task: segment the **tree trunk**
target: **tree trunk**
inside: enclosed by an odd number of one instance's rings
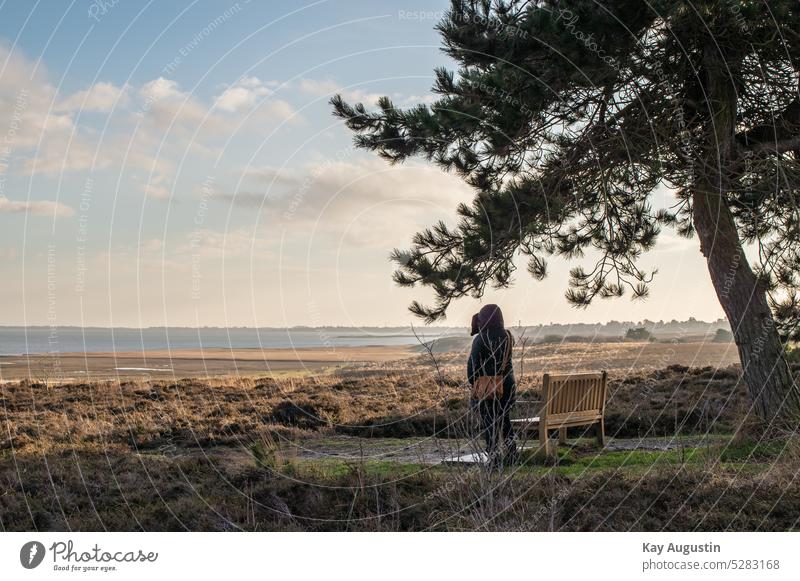
[[[715,290],[732,328],[739,354],[744,377],[754,410],[759,417],[768,422],[794,423],[800,413],[800,393],[794,382],[776,329],[763,284],[757,279],[744,254],[735,221],[727,201],[730,185],[729,172],[734,160],[734,138],[737,110],[737,96],[728,65],[719,53],[720,47],[710,43],[703,52],[703,73],[705,84],[707,110],[704,114],[705,146],[700,162],[695,169],[695,189],[693,193],[693,221]]]
[[[765,421],[795,420],[800,409],[800,393],[792,378],[767,300],[765,290],[751,269],[742,248],[731,212],[720,193],[696,190],[693,196],[693,221],[700,240],[701,251],[706,259],[713,286],[732,328],[739,354],[745,382],[756,414]]]

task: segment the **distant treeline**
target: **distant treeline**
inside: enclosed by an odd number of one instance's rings
[[[727,319],[721,319],[711,322],[700,321],[692,318],[687,321],[613,321],[603,324],[554,324],[530,326],[508,326],[517,338],[527,337],[528,344],[540,343],[545,344],[608,342],[640,341],[669,342],[688,342],[703,341],[726,342],[732,341],[733,337]],[[428,345],[433,345],[435,351],[442,352],[462,349],[470,344],[471,338],[467,336],[467,330],[454,327],[436,327],[441,333],[440,338],[423,340]]]
[[[669,338],[677,337],[715,335],[718,329],[731,330],[728,321],[723,318],[711,322],[701,321],[691,318],[686,321],[653,321],[649,320],[637,321],[611,321],[607,323],[548,324],[532,326],[511,327],[518,334],[524,330],[525,335],[539,341],[549,340],[553,342],[557,336],[560,340],[584,341],[599,337],[610,337],[623,339],[630,329],[643,329],[656,339],[664,337]]]
[[[655,337],[663,336],[714,335],[718,329],[731,330],[727,319],[722,318],[709,322],[690,318],[685,321],[672,320],[668,321],[654,321],[646,319],[639,321],[610,321],[606,323],[553,323],[534,325],[519,325],[506,321],[507,326],[517,335],[524,330],[526,336],[542,340],[548,335],[557,335],[561,337],[576,337],[574,341],[590,339],[597,336],[610,337],[624,337],[629,329],[643,328]],[[337,332],[347,335],[356,332],[360,334],[372,334],[383,337],[394,335],[405,336],[412,332],[410,327],[291,327],[292,331],[324,329],[329,332]],[[442,336],[453,335],[461,336],[468,332],[467,326],[431,326],[419,325],[416,329],[419,334],[427,336],[438,334]]]
[[[510,320],[505,323],[517,334],[524,329],[527,336],[538,336],[541,340],[545,335],[578,336],[589,338],[600,335],[605,336],[624,336],[630,328],[643,328],[654,335],[699,335],[714,334],[717,329],[731,330],[728,321],[724,318],[709,322],[689,318],[685,321],[652,321],[647,319],[640,321],[610,321],[606,323],[553,323],[534,325],[514,325]],[[236,330],[274,332],[278,331],[301,332],[309,331],[314,332],[324,331],[329,334],[346,337],[355,336],[374,335],[378,337],[405,337],[413,334],[411,326],[330,326],[256,327],[217,327],[213,326],[191,327],[172,326],[168,327],[151,326],[140,329],[154,331],[167,329],[172,330]],[[420,335],[462,335],[468,333],[468,324],[462,326],[427,326],[422,324],[414,327]],[[108,327],[90,327],[83,327],[84,330],[108,330]],[[0,329],[26,329],[22,326],[0,326]],[[81,329],[81,327],[65,325],[57,327],[61,329]],[[28,326],[27,329],[51,328],[46,326]],[[133,327],[115,327],[116,330],[137,329]]]

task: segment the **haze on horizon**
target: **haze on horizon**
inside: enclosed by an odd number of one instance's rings
[[[322,1],[300,6],[280,6],[241,1],[223,4],[205,0],[143,6],[123,2],[92,12],[94,2],[80,1],[70,5],[4,4],[0,14],[0,273],[0,325],[171,326],[401,326],[419,322],[406,311],[411,299],[429,300],[428,291],[395,287],[388,255],[393,247],[406,247],[414,233],[440,219],[452,225],[457,203],[472,199],[472,192],[458,179],[422,162],[396,167],[351,147],[352,137],[332,115],[328,101],[335,92],[369,105],[385,93],[401,106],[427,101],[435,67],[448,65],[434,27],[446,1],[388,2]],[[482,301],[500,303],[508,321],[528,324],[687,319],[713,321],[722,315],[697,243],[664,230],[656,249],[641,259],[642,267],[660,269],[647,301],[633,302],[628,298],[598,301],[586,310],[574,310],[564,298],[570,264],[552,259],[548,280],[537,283],[520,267],[511,290],[489,291]],[[443,326],[464,326],[480,303],[472,299],[455,302]],[[659,204],[671,205],[672,193],[663,190]]]

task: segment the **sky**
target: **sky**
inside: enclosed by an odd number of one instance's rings
[[[352,146],[352,135],[331,113],[329,98],[336,93],[368,105],[386,94],[400,107],[430,101],[434,67],[453,65],[441,51],[435,27],[447,2],[323,0],[312,2],[76,0],[72,2],[1,2],[0,16],[0,325],[194,326],[403,325],[416,321],[406,308],[412,300],[430,301],[429,289],[395,287],[391,280],[390,250],[408,247],[413,233],[441,219],[453,225],[456,205],[474,195],[460,180],[420,160],[396,167]],[[641,266],[660,269],[647,302],[627,298],[598,301],[586,310],[575,310],[564,297],[571,264],[552,258],[549,279],[537,283],[520,267],[512,288],[454,302],[444,324],[463,325],[483,302],[500,303],[508,320],[528,324],[627,320],[716,319],[722,315],[696,242],[666,231]],[[671,204],[671,192],[657,191],[655,206]]]

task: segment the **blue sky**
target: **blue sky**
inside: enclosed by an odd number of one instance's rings
[[[426,291],[393,287],[388,252],[407,245],[413,232],[441,218],[452,223],[456,204],[471,198],[471,192],[456,179],[420,161],[392,168],[369,153],[352,150],[350,134],[332,117],[328,100],[334,92],[369,104],[385,93],[402,107],[429,100],[433,68],[448,64],[433,28],[446,2],[363,2],[336,0],[312,3],[238,2],[146,2],[99,0],[56,3],[4,2],[0,9],[0,144],[5,146],[0,165],[0,300],[2,324],[187,325],[408,324],[407,303],[430,296]],[[716,318],[721,314],[695,243],[667,234],[658,250],[644,262],[660,265],[661,273],[648,303],[602,302],[586,311],[571,310],[563,296],[569,265],[555,265],[550,280],[538,284],[521,272],[513,289],[486,297],[504,305],[511,319],[533,323],[629,319]],[[449,324],[465,322],[478,303],[469,299],[454,305]]]

